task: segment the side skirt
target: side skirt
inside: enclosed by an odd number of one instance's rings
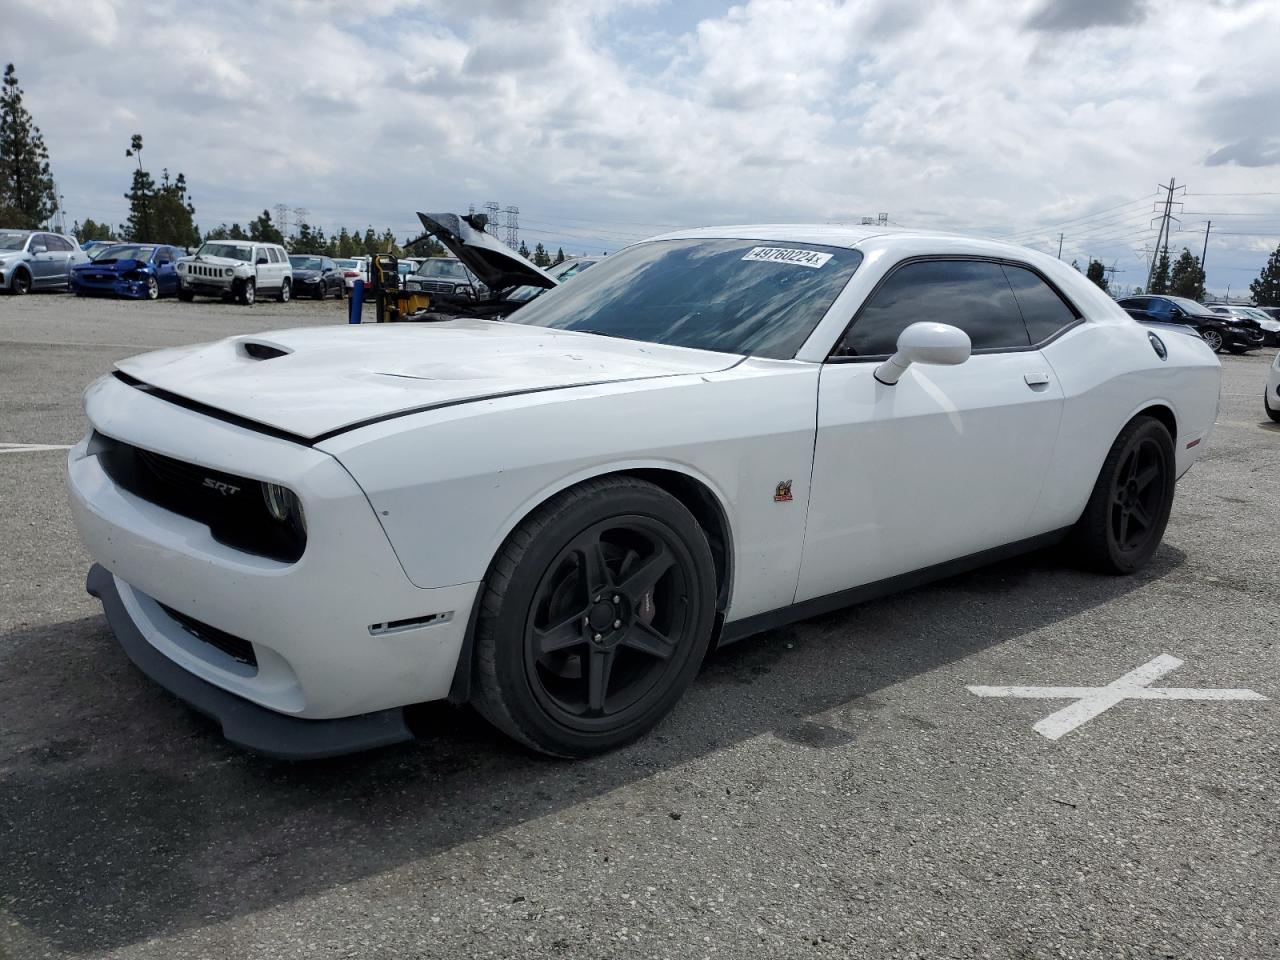
[[[724,624],[717,646],[723,646],[756,634],[963,573],[1015,556],[1052,546],[1064,540],[1071,528],[1061,529],[921,569],[808,600]]]

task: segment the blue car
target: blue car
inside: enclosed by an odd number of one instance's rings
[[[95,250],[91,261],[72,268],[71,288],[78,295],[103,294],[132,298],[158,299],[162,295],[177,293],[178,279],[175,267],[177,259],[186,254],[179,248],[167,245],[138,243],[120,243]]]

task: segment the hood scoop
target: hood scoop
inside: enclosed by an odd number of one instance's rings
[[[290,348],[260,340],[238,340],[237,345],[237,352],[250,359],[258,361],[263,361],[285,356],[293,352]]]

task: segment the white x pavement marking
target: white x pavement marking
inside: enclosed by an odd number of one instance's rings
[[[1004,697],[1042,699],[1073,699],[1077,701],[1034,724],[1033,729],[1048,739],[1056,740],[1124,700],[1240,700],[1265,701],[1270,699],[1249,689],[1150,687],[1151,683],[1182,665],[1185,661],[1163,654],[1102,687],[1050,686],[967,686],[970,692],[981,697]]]
[[[30,444],[8,443],[0,443],[0,454],[32,452],[38,452],[70,449],[71,445]]]

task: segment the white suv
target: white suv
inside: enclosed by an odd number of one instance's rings
[[[233,297],[242,304],[252,305],[260,294],[273,294],[282,302],[290,301],[292,291],[292,270],[286,251],[280,245],[243,240],[209,240],[202,245],[194,256],[180,259],[176,266],[179,279],[178,298],[190,302],[195,295],[216,296],[228,300]]]

